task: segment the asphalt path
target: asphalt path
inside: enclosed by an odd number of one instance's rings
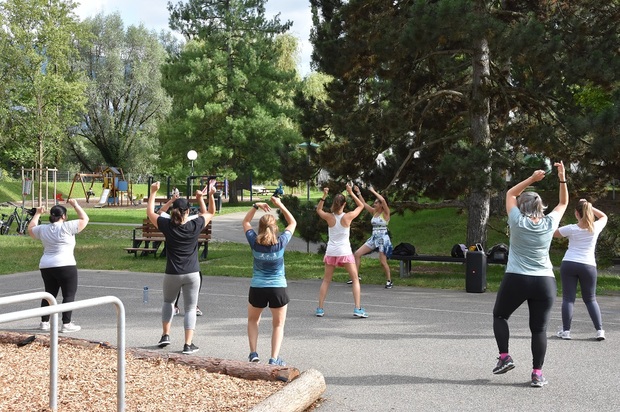
[[[571,341],[560,340],[553,335],[561,325],[560,299],[556,300],[549,327],[548,351],[544,369],[549,384],[542,389],[530,387],[531,357],[527,305],[518,309],[509,321],[511,329],[511,353],[517,368],[503,375],[492,375],[498,353],[492,331],[492,309],[496,293],[467,293],[463,290],[452,291],[399,286],[397,277],[394,288],[388,291],[379,285],[362,285],[362,303],[370,316],[366,319],[355,319],[350,285],[332,283],[325,307],[325,318],[314,317],[320,280],[289,281],[290,301],[281,355],[289,365],[301,370],[316,369],[325,376],[327,387],[320,411],[519,411],[526,410],[565,411],[618,411],[620,403],[620,369],[615,365],[620,347],[620,296],[599,296],[607,340],[599,342],[594,339],[595,332],[583,303],[576,301]],[[126,346],[154,350],[161,333],[162,274],[88,270],[79,270],[79,300],[109,295],[119,297],[126,307]],[[247,360],[246,309],[249,278],[205,277],[199,303],[205,315],[198,318],[194,342],[201,350],[195,355],[238,360]],[[111,305],[75,310],[73,318],[83,329],[70,336],[116,344],[116,309]],[[42,282],[38,271],[1,276],[1,297],[42,290]],[[239,214],[215,216],[212,236],[219,241],[244,241]],[[269,311],[265,311],[257,350],[263,362],[268,358],[271,328]],[[36,334],[37,318],[0,325],[3,330]],[[174,319],[171,337],[172,345],[162,351],[181,352],[183,329],[181,317]],[[0,313],[35,307],[35,302],[0,307]],[[306,243],[298,239],[293,249],[306,251]],[[144,285],[149,287],[149,303],[142,302]],[[208,261],[203,263],[203,272],[209,274]]]

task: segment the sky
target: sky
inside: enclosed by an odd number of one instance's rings
[[[93,16],[102,11],[106,15],[119,12],[126,26],[143,23],[146,28],[154,30],[159,33],[162,29],[169,31],[168,20],[167,0],[76,0],[80,3],[75,12],[82,19]],[[312,24],[309,0],[266,0],[266,17],[270,18],[280,12],[280,22],[291,20],[293,24],[289,32],[300,40],[299,70],[303,77],[310,73],[310,58],[312,47],[309,41],[310,29]],[[180,0],[172,0],[172,4],[177,4]]]

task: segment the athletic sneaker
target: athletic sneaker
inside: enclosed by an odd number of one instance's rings
[[[70,333],[79,331],[82,328],[78,325],[76,325],[72,322],[68,322],[70,323],[63,324],[61,329],[60,332],[65,333]]]
[[[163,348],[171,344],[170,338],[169,335],[165,334],[166,335],[162,335],[160,340],[158,343],[159,348]]]
[[[364,308],[354,308],[354,317],[365,318],[369,317],[368,316]]]
[[[510,355],[508,355],[502,360],[501,357],[498,357],[498,362],[496,366],[493,370],[493,374],[502,374],[507,372],[515,368],[515,365]]]
[[[270,358],[268,362],[269,365],[282,366],[286,366],[286,364],[283,360],[283,359],[279,357],[275,359],[274,358]]]
[[[557,332],[557,337],[558,337],[565,340],[570,340],[572,339],[570,335],[570,330],[564,331],[566,330],[561,330]]]
[[[605,340],[605,331],[601,329],[602,330],[597,330],[596,336],[596,340],[600,341]]]
[[[258,355],[257,352],[251,352],[248,358],[249,362],[258,363],[260,360]]]
[[[393,283],[390,279],[389,281],[386,281],[386,283],[385,288],[387,289],[391,289],[393,287]]]
[[[197,307],[196,310],[196,316],[203,316],[203,312],[200,310],[201,309]]]
[[[46,322],[42,321],[40,324],[39,329],[43,331],[49,331],[50,329],[50,322]]]
[[[320,308],[317,308],[315,312],[315,315],[318,317],[323,317],[324,315],[324,309]]]
[[[185,354],[191,354],[198,351],[200,349],[192,343],[190,344],[184,344],[183,350],[182,353]]]
[[[352,280],[348,280],[346,283],[348,284],[352,284],[353,282]],[[358,276],[358,280],[360,281],[362,280],[361,276]]]
[[[548,384],[548,381],[544,378],[543,374],[539,375],[532,373],[531,378],[531,386],[534,387],[542,387],[547,384]]]

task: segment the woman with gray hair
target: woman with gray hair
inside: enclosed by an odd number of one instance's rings
[[[498,363],[493,370],[493,374],[502,374],[516,367],[509,353],[509,331],[508,320],[514,311],[527,301],[529,310],[529,325],[532,336],[531,345],[533,360],[533,369],[531,375],[531,387],[541,387],[548,383],[541,373],[547,346],[546,329],[557,291],[557,287],[552,265],[549,256],[549,249],[553,236],[568,205],[568,191],[563,162],[553,164],[558,169],[559,185],[559,204],[547,215],[543,214],[546,208],[537,192],[523,192],[527,187],[543,179],[546,173],[542,170],[537,170],[529,177],[508,190],[506,197],[506,208],[510,233],[510,250],[505,275],[500,286],[493,311],[493,329],[499,352]]]

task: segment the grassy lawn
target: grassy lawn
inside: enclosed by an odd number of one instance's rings
[[[143,205],[129,208],[91,208],[87,210],[92,222],[99,222],[103,224],[91,224],[79,235],[75,252],[79,268],[162,273],[165,266],[165,259],[157,257],[135,257],[122,249],[130,245],[133,226],[112,225],[104,223],[122,223],[139,224],[145,216],[145,210]],[[404,215],[393,215],[390,225],[394,243],[407,242],[414,244],[419,254],[449,255],[453,244],[465,242],[466,215],[454,209],[441,209],[405,213]],[[413,262],[414,277],[399,279],[399,261],[390,261],[393,277],[397,286],[409,286],[463,290],[465,286],[465,272],[463,264]],[[209,247],[209,258],[201,263],[205,276],[251,277],[252,264],[251,255],[246,244],[212,242]],[[42,252],[41,243],[27,236],[9,235],[0,237],[2,255],[9,258],[0,259],[0,274],[6,274],[38,270],[38,262]],[[286,252],[286,270],[288,279],[321,279],[323,275],[322,255],[299,252]],[[364,284],[384,284],[384,275],[377,259],[363,258],[361,272]],[[620,291],[620,276],[599,269],[598,294],[613,293]],[[500,265],[489,265],[487,269],[488,291],[496,291],[503,275],[504,267]],[[499,230],[491,229],[489,233],[489,245],[502,242],[507,243],[506,235]],[[248,210],[249,201],[235,207],[223,207],[222,214]],[[563,250],[559,248],[552,248],[552,259],[557,266],[560,262]],[[505,217],[492,218],[491,224],[493,228],[505,228]],[[349,278],[344,270],[338,270],[334,276],[334,281],[343,282]],[[0,208],[0,212],[7,213],[7,208]],[[558,275],[558,288],[562,290]]]

